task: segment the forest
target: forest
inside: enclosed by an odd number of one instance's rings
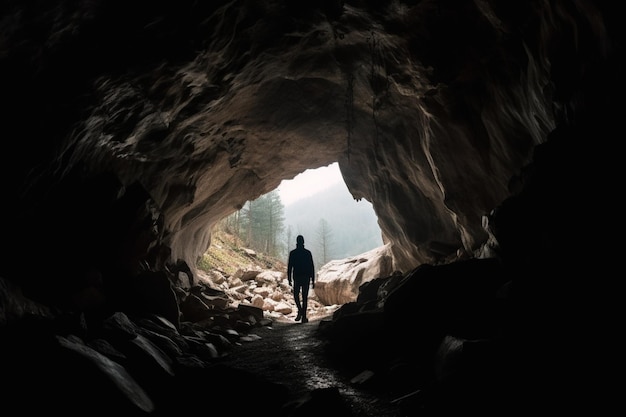
[[[334,259],[341,259],[366,252],[383,244],[375,213],[370,202],[363,200],[357,201],[352,198],[345,184],[341,183],[328,188],[309,197],[297,201],[287,206],[282,203],[279,193],[275,190],[262,196],[255,200],[246,202],[242,208],[221,221],[218,227],[238,237],[245,246],[258,252],[280,259],[287,259],[288,251],[295,248],[296,235],[302,234],[305,238],[305,246],[313,252],[316,269]]]

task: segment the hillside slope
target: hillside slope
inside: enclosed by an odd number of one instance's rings
[[[201,270],[208,272],[212,270],[216,270],[227,276],[233,275],[238,270],[246,270],[259,268],[286,272],[287,268],[286,263],[276,258],[271,257],[264,254],[252,251],[243,247],[243,243],[240,239],[233,235],[221,230],[218,230],[212,234],[212,241],[208,250],[198,262],[197,267]]]
[[[264,293],[265,300],[255,306],[263,309],[265,316],[271,320],[286,321],[293,321],[297,312],[294,299],[286,278],[287,264],[281,260],[242,247],[241,240],[230,234],[220,230],[213,233],[211,246],[198,262],[197,266],[200,275],[199,279],[214,288],[223,291],[231,300],[231,305],[236,306],[242,303],[247,304],[255,303],[254,298]],[[327,306],[320,303],[314,289],[309,292],[307,316],[311,321],[327,317],[340,307],[339,305]],[[282,274],[283,280],[267,282],[266,278],[258,278],[248,279],[244,282],[239,278],[249,271],[274,271]],[[224,278],[215,281],[213,277],[217,275]],[[264,290],[259,292],[260,287]]]

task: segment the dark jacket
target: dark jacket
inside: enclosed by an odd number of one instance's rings
[[[288,279],[306,279],[310,278],[314,281],[315,276],[314,273],[314,265],[311,252],[303,246],[298,245],[297,247],[290,252],[288,262]]]

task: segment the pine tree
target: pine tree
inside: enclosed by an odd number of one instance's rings
[[[281,253],[279,239],[284,228],[284,207],[277,191],[272,191],[252,201],[247,202],[240,211],[240,219],[242,226],[246,233],[245,241],[247,246],[253,249],[267,254],[273,256],[277,256]]]

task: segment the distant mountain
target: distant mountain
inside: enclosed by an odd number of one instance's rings
[[[382,245],[382,238],[377,218],[371,203],[365,200],[355,201],[344,183],[339,183],[310,197],[299,200],[285,207],[285,228],[290,227],[292,232],[291,241],[286,245],[292,250],[295,246],[295,237],[301,233],[305,239],[305,247],[311,250],[316,260],[316,268],[322,267],[319,241],[320,220],[324,219],[330,227],[330,242],[326,262],[335,259],[342,259],[363,253]]]

